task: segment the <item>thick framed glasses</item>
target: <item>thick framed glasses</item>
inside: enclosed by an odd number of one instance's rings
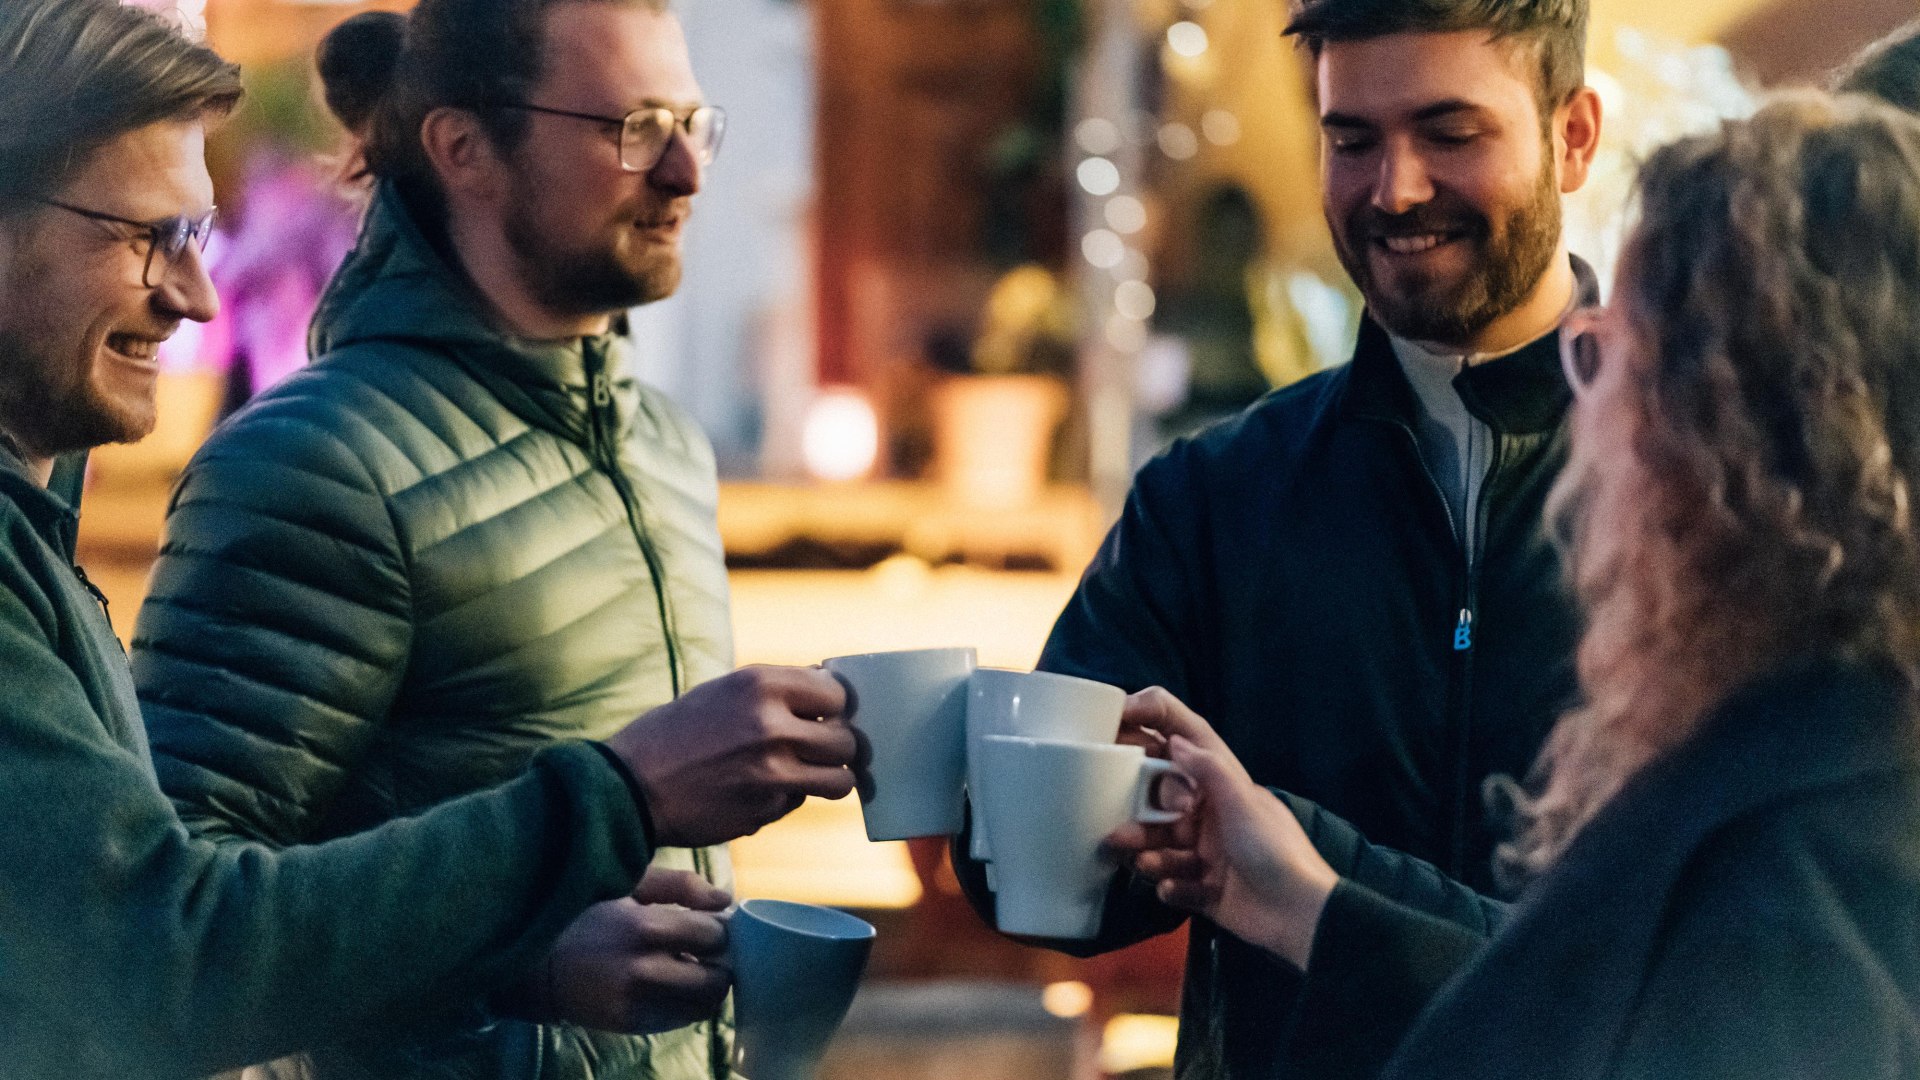
[[[516,102],[502,103],[501,107],[594,122],[619,127],[620,165],[627,172],[646,173],[656,167],[665,154],[676,129],[682,133],[699,164],[704,167],[712,163],[719,151],[726,128],[726,113],[718,106],[700,106],[682,117],[666,107],[643,107],[618,118]]]
[[[38,202],[91,220],[123,226],[146,232],[147,246],[141,279],[144,287],[155,288],[164,280],[167,272],[185,253],[189,245],[204,253],[214,226],[217,209],[210,209],[205,214],[194,216],[181,215],[153,221],[140,221],[81,207],[50,199],[39,199]]]

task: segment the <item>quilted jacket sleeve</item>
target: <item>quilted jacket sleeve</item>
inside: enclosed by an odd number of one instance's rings
[[[375,739],[400,680],[412,640],[406,563],[388,508],[369,465],[328,428],[285,404],[243,416],[244,426],[220,432],[183,475],[171,502],[164,541],[133,641],[134,670],[162,784],[191,828],[211,837],[234,836],[280,845],[301,843]]]

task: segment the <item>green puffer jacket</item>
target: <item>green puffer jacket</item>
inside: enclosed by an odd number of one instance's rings
[[[384,188],[313,322],[314,363],[233,416],[196,456],[173,494],[162,551],[134,637],[134,669],[162,784],[195,830],[288,845],[348,834],[502,781],[555,741],[606,738],[639,714],[732,667],[727,582],[715,518],[717,483],[709,444],[682,412],[632,376],[627,340],[614,334],[558,344],[514,340],[489,327],[471,290],[427,241],[397,195]],[[547,1080],[698,1080],[727,1076],[732,1027],[727,1018],[644,1039],[510,1021],[481,1025],[461,1016],[316,1052],[307,1067],[322,1079]],[[695,869],[730,888],[725,849],[660,851],[653,865]]]

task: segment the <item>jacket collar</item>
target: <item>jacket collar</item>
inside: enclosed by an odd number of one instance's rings
[[[315,358],[348,346],[371,342],[392,342],[450,354],[492,376],[515,384],[515,412],[533,412],[527,419],[572,432],[581,427],[589,404],[589,367],[605,370],[619,392],[631,390],[632,352],[623,315],[606,334],[559,342],[535,341],[516,337],[497,328],[469,280],[431,243],[401,194],[389,183],[378,184],[354,249],[328,285],[312,323],[308,351]]]
[[[1453,381],[1470,412],[1496,432],[1507,435],[1539,434],[1557,427],[1571,400],[1559,359],[1558,329],[1516,352],[1466,369]],[[1412,388],[1395,355],[1387,331],[1370,314],[1364,315],[1341,405],[1346,416],[1411,426],[1417,419],[1419,406]],[[1597,277],[1586,263],[1575,255],[1572,259],[1579,305],[1598,302]]]
[[[61,488],[75,488],[67,499],[42,486],[31,476],[25,462],[8,440],[0,440],[0,497],[14,503],[21,511],[37,534],[69,562],[75,558],[78,529],[78,494],[76,486],[67,482],[77,470],[84,471],[85,454],[62,457],[56,464],[54,483]]]

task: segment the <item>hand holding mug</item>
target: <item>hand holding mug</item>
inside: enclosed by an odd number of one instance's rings
[[[1135,871],[1154,881],[1161,901],[1203,916],[1244,940],[1267,949],[1305,971],[1317,925],[1338,877],[1316,850],[1290,809],[1270,792],[1256,784],[1211,726],[1165,691],[1154,688],[1130,698],[1127,716],[1140,728],[1164,738],[1169,759],[1186,776],[1196,794],[1185,837],[1151,833],[1137,826],[1120,829],[1108,841],[1115,849],[1136,851]]]
[[[673,1030],[717,1015],[733,980],[726,960],[727,934],[721,913],[731,905],[731,896],[695,873],[652,868],[630,897],[595,905],[570,924],[541,965],[510,993],[512,1013],[543,1022],[564,1021],[591,1028],[633,1034],[648,1034]]]
[[[809,795],[838,800],[853,791],[857,740],[843,717],[848,702],[841,682],[819,668],[747,667],[695,687],[674,701],[650,711],[606,742],[633,772],[645,794],[659,845],[693,847],[720,843],[752,833],[798,808]]]

